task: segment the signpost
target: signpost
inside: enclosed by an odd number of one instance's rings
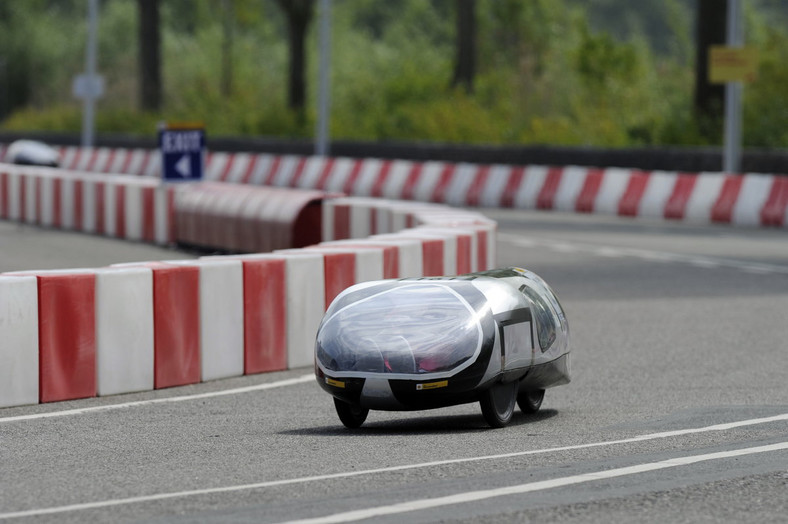
[[[158,141],[162,162],[162,179],[166,182],[193,182],[202,180],[204,168],[205,144],[205,132],[202,126],[191,124],[163,126],[159,129]]]

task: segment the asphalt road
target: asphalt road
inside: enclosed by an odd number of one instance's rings
[[[377,522],[666,522],[786,522],[788,500],[788,232],[712,227],[535,212],[489,212],[499,223],[499,265],[522,265],[543,276],[559,294],[570,321],[573,382],[548,391],[540,414],[516,415],[510,427],[488,430],[476,403],[430,412],[402,413],[372,412],[362,429],[346,430],[337,420],[330,398],[317,387],[307,368],[153,392],[0,410],[0,520],[54,522],[279,522],[313,518],[315,522],[347,522],[370,517]],[[102,265],[122,254],[127,260],[182,258],[183,254],[75,235],[62,242],[60,234],[0,224],[0,270]]]

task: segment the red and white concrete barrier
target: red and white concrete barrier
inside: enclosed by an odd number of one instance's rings
[[[0,407],[37,403],[39,399],[38,288],[37,280],[34,276],[20,277],[0,276]]]

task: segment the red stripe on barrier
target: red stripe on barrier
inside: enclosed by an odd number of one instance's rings
[[[153,273],[154,357],[154,389],[196,383],[200,381],[200,319],[199,296],[199,268],[192,266],[168,266],[164,264],[153,264],[151,268]]]
[[[64,166],[66,169],[75,170],[77,165],[79,164],[79,161],[81,156],[83,152],[82,148],[73,148],[75,152],[70,165],[66,165]]]
[[[364,162],[361,160],[355,160],[351,171],[343,187],[342,191],[347,194],[353,194],[353,189],[356,182],[359,176]]]
[[[718,198],[714,204],[711,211],[711,218],[712,222],[729,223],[732,221],[733,209],[738,199],[744,179],[744,176],[726,176],[720,191]]]
[[[477,266],[478,266],[477,270],[483,270],[490,269],[488,263],[488,232],[484,230],[479,230],[477,238]]]
[[[97,148],[93,148],[89,159],[84,171],[92,171],[94,167],[97,157],[98,153],[98,149]]]
[[[324,189],[331,174],[334,164],[335,159],[332,157],[325,159],[325,163],[316,183],[315,188],[318,189]]]
[[[110,149],[108,155],[107,154],[107,159],[103,167],[105,168],[101,171],[105,171],[110,172],[113,164],[117,149]]]
[[[166,241],[171,244],[175,244],[177,239],[176,221],[175,198],[175,187],[166,187],[166,209],[167,231],[168,236]]]
[[[60,229],[62,226],[62,219],[61,215],[62,211],[61,207],[62,193],[62,180],[56,177],[53,181],[53,227]]]
[[[74,202],[73,209],[74,229],[80,231],[83,229],[83,180],[74,180]]]
[[[152,187],[146,187],[142,189],[142,240],[149,242],[155,242],[155,189]]]
[[[435,187],[431,196],[431,202],[445,202],[446,192],[453,178],[456,168],[456,164],[450,163],[452,164],[446,164],[441,172],[438,182]]]
[[[228,155],[228,159],[222,172],[219,179],[223,182],[226,182],[229,176],[229,174],[234,164],[235,159],[235,155]]]
[[[103,182],[97,182],[94,187],[95,193],[95,218],[96,234],[105,234],[105,199],[104,201],[105,185]]]
[[[422,162],[414,162],[411,167],[402,189],[402,199],[407,200],[413,200],[415,188],[420,178],[423,167]]]
[[[129,151],[128,150],[124,150],[125,156],[121,166],[120,173],[128,174],[129,167],[131,160],[134,155],[134,151],[133,150]]]
[[[471,248],[472,244],[470,235],[461,235],[457,237],[457,274],[459,275],[469,273],[471,272]]]
[[[633,171],[630,175],[627,185],[618,205],[618,214],[622,216],[637,216],[639,210],[639,206],[646,189],[650,177],[650,173],[637,171]]]
[[[147,171],[148,165],[150,161],[154,155],[150,151],[146,151],[143,158],[143,162],[139,169],[137,173],[133,173],[140,176],[144,176]]]
[[[20,175],[19,180],[19,186],[20,208],[19,206],[20,214],[20,220],[24,222],[27,220],[27,200],[26,196],[27,190],[26,178]]]
[[[253,155],[242,177],[241,181],[244,185],[250,183],[251,178],[257,165],[259,161],[259,155]]]
[[[298,187],[298,184],[303,174],[307,160],[307,157],[301,157],[298,161],[295,168],[294,172],[288,184],[287,185],[292,188]]]
[[[350,238],[350,217],[351,209],[349,205],[343,204],[334,205],[333,238],[335,240],[341,240]]]
[[[472,206],[478,206],[480,202],[482,193],[486,185],[490,172],[490,165],[484,165],[475,174],[473,182],[469,188],[466,200],[467,205]]]
[[[382,162],[381,168],[371,189],[371,196],[376,197],[381,197],[383,194],[383,190],[384,186],[387,181],[390,171],[392,162],[390,160],[386,160]]]
[[[281,156],[276,155],[274,159],[264,180],[263,185],[271,186],[280,168],[281,162]]]
[[[286,268],[285,261],[281,259],[266,259],[262,260],[243,260],[244,310],[244,374],[249,374],[287,369],[287,321]]]
[[[691,195],[697,180],[697,176],[689,174],[680,173],[677,178],[672,193],[665,206],[664,217],[671,219],[683,219],[688,201]]]
[[[34,219],[35,223],[40,224],[43,222],[42,217],[42,180],[39,176],[34,178],[35,204]]]
[[[594,211],[594,203],[600,189],[604,174],[604,171],[600,169],[588,169],[583,186],[576,202],[576,211],[581,212],[590,213]]]
[[[555,197],[557,193],[563,174],[563,168],[559,167],[552,167],[548,169],[544,183],[537,198],[536,207],[539,209],[553,209]]]
[[[428,239],[421,239],[423,260],[422,261],[424,277],[435,276],[440,276],[444,274],[444,241],[437,239],[432,240]]]
[[[73,275],[38,275],[39,335],[39,398],[42,403],[96,396],[95,276],[91,274]]]
[[[501,198],[501,205],[504,207],[514,207],[514,199],[519,189],[525,174],[525,167],[519,166],[512,169],[509,176]]]
[[[327,308],[338,294],[355,283],[356,254],[350,253],[332,253],[326,252],[322,254],[324,261],[325,289],[325,308]]]
[[[772,185],[769,194],[760,214],[762,225],[779,226],[784,225],[784,219],[788,202],[788,178],[780,177],[774,177]]]
[[[0,175],[0,218],[6,219],[9,218],[9,175],[3,171]]]
[[[125,186],[119,184],[115,186],[115,236],[119,238],[126,238],[125,205]]]

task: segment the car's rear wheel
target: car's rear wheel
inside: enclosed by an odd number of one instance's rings
[[[335,409],[342,423],[348,428],[357,428],[361,426],[367,418],[369,411],[369,409],[362,408],[361,406],[348,403],[335,398],[334,399]]]
[[[516,403],[519,383],[515,381],[503,384],[496,384],[482,394],[480,399],[480,403],[483,415],[488,424],[494,428],[501,428],[507,425],[510,421],[513,415]]]
[[[536,413],[540,408],[544,397],[545,391],[544,389],[538,389],[534,390],[525,390],[520,392],[517,397],[517,403],[523,413],[530,414]]]

